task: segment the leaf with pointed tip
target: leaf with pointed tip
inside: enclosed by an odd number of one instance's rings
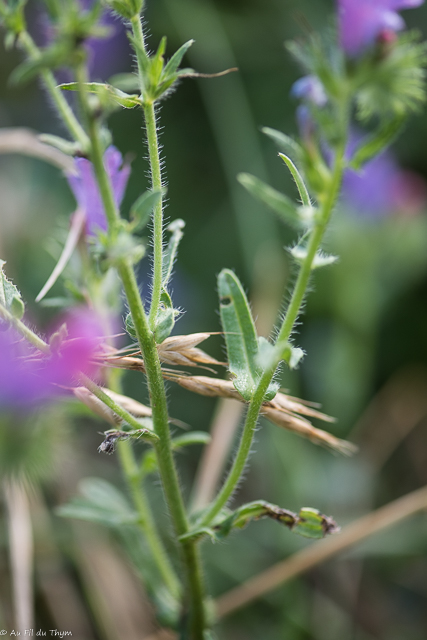
[[[0,259],[0,304],[16,318],[21,319],[25,311],[25,307],[20,293],[16,286],[10,281],[6,277],[4,273],[3,268],[6,262]]]
[[[150,190],[143,193],[132,206],[130,211],[131,225],[131,231],[140,231],[144,229],[149,222],[153,208],[154,208],[165,194],[167,189],[160,189],[158,190]]]
[[[289,198],[261,180],[247,173],[238,174],[238,181],[257,199],[264,203],[279,215],[284,222],[300,229],[302,225],[301,219],[298,215],[297,209]]]
[[[90,83],[84,83],[85,90],[90,93],[96,94],[99,98],[101,103],[105,106],[113,106],[118,105],[123,107],[132,109],[136,106],[141,104],[139,95],[130,95],[110,85],[103,83],[92,82]],[[79,88],[79,84],[75,82],[59,84],[59,88],[63,90],[77,91]]]
[[[294,139],[279,131],[268,127],[264,127],[260,130],[271,139],[273,140],[279,150],[292,158],[295,163],[300,164],[302,159],[304,156],[304,149]]]
[[[302,204],[304,206],[309,207],[311,206],[311,202],[309,194],[302,177],[298,170],[290,158],[284,154],[280,153],[278,154],[288,167],[291,173],[296,185],[300,195]]]
[[[173,266],[177,256],[178,247],[183,235],[182,229],[185,227],[185,222],[181,219],[177,219],[170,223],[166,230],[170,232],[171,236],[167,247],[163,254],[162,271],[162,287],[166,288],[172,274]]]
[[[240,282],[237,277],[231,270],[223,269],[218,276],[218,287],[220,302],[220,315],[226,343],[229,368],[234,377],[233,382],[234,386],[246,401],[250,401],[255,391],[264,370],[259,361],[259,346],[254,323],[247,298]],[[277,391],[276,385],[271,384],[266,395],[266,400],[272,399]]]
[[[79,143],[70,141],[62,138],[58,136],[49,134],[42,134],[37,137],[40,141],[53,147],[59,150],[63,153],[67,155],[74,156],[81,150]]]
[[[182,60],[185,54],[195,41],[191,39],[181,46],[172,56],[166,65],[163,74],[165,78],[175,75]]]

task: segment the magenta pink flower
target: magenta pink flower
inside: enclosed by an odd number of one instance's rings
[[[423,4],[424,0],[337,0],[338,4],[340,40],[341,46],[348,55],[352,57],[359,55],[363,50],[371,45],[380,37],[383,32],[395,32],[404,28],[405,24],[402,18],[397,12],[401,10],[417,7]]]
[[[99,231],[107,231],[107,221],[98,186],[96,182],[92,163],[84,158],[74,158],[75,173],[67,175],[67,179],[76,199],[79,209],[84,211],[86,218],[86,231],[88,235],[94,236]],[[117,206],[121,204],[127,184],[130,172],[130,167],[123,164],[122,154],[113,146],[109,146],[104,155],[104,164],[111,181],[115,201]]]
[[[13,328],[0,332],[0,409],[18,412],[27,411],[35,407],[53,400],[63,391],[62,387],[75,386],[80,371],[92,377],[96,372],[97,368],[93,361],[94,356],[99,352],[103,337],[103,328],[100,318],[87,309],[78,309],[71,313],[65,320],[68,332],[59,349],[50,356],[45,356],[28,344]]]

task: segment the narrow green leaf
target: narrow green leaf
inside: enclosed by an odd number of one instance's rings
[[[132,231],[141,231],[145,228],[149,221],[154,207],[155,207],[166,192],[166,188],[161,190],[153,190],[147,191],[140,196],[132,206],[130,211],[131,225]]]
[[[404,125],[407,116],[398,116],[380,127],[375,133],[364,140],[356,150],[349,165],[352,168],[357,171],[362,168],[364,164],[373,158],[393,142]]]
[[[96,94],[99,98],[102,105],[107,106],[117,105],[131,109],[140,104],[140,100],[139,95],[130,95],[108,84],[92,82],[92,83],[84,83],[85,90],[90,93]],[[75,82],[59,84],[59,88],[63,90],[77,91],[79,88],[79,84]]]
[[[189,40],[178,49],[172,56],[166,65],[163,74],[165,78],[169,76],[173,76],[176,72],[178,68],[181,63],[183,57],[195,41],[193,40]]]
[[[254,323],[248,301],[240,282],[237,277],[231,270],[223,269],[218,276],[218,288],[219,292],[221,321],[226,343],[229,368],[234,377],[233,385],[246,401],[250,401],[257,385],[261,373],[261,369],[257,362],[258,352],[258,342]]]
[[[23,317],[25,311],[25,307],[20,293],[16,286],[10,281],[6,277],[4,273],[3,268],[6,262],[0,259],[0,304],[12,314],[15,318],[20,319]]]
[[[186,223],[181,219],[177,219],[170,223],[166,230],[170,232],[171,236],[167,247],[163,254],[162,273],[162,286],[166,288],[171,276],[178,249],[179,244],[183,236],[183,229]]]
[[[284,154],[280,153],[278,154],[288,167],[291,173],[296,185],[300,195],[302,204],[304,206],[309,207],[311,206],[311,202],[309,194],[302,177],[298,170],[290,158]]]
[[[303,148],[294,139],[279,131],[268,127],[263,127],[261,131],[273,140],[279,150],[292,158],[295,163],[299,164],[304,156]]]
[[[257,199],[264,203],[279,215],[286,223],[299,228],[303,225],[298,214],[297,209],[289,198],[275,189],[265,183],[261,180],[249,174],[243,173],[238,175],[239,182]]]

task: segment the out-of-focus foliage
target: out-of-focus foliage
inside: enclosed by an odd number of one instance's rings
[[[302,504],[313,504],[342,525],[361,514],[427,482],[425,405],[427,354],[427,214],[421,196],[419,207],[404,205],[380,219],[360,215],[341,199],[327,241],[327,252],[339,256],[339,264],[318,273],[300,330],[299,344],[309,355],[294,372],[283,372],[282,385],[305,399],[322,403],[324,410],[337,417],[336,435],[356,439],[362,450],[356,458],[342,460],[269,424],[260,429],[251,468],[237,504],[262,498],[298,511]],[[214,72],[237,65],[240,71],[220,80],[184,80],[172,100],[164,102],[161,118],[171,218],[186,220],[186,233],[181,242],[179,263],[170,285],[176,306],[185,311],[176,323],[175,332],[219,331],[216,275],[224,268],[234,269],[247,289],[259,335],[267,337],[274,321],[270,310],[277,306],[284,282],[292,277],[292,259],[285,250],[297,237],[278,223],[264,204],[254,201],[236,180],[237,173],[249,173],[298,199],[297,191],[275,152],[274,143],[259,131],[260,126],[296,134],[295,105],[289,97],[290,87],[301,74],[282,44],[291,38],[304,36],[306,30],[325,28],[325,16],[334,7],[325,0],[160,0],[147,3],[151,50],[156,51],[161,35],[167,34],[166,59],[191,37],[196,40],[183,62],[200,72]],[[420,517],[378,536],[343,557],[318,568],[222,621],[220,638],[340,640],[354,636],[359,640],[424,640],[427,605],[425,553],[427,540],[424,517]],[[50,274],[66,236],[74,199],[60,171],[39,161],[14,155],[0,156],[0,252],[39,325],[48,326],[54,310],[30,304]],[[36,537],[38,626],[60,625],[76,604],[74,623],[86,624],[87,637],[111,638],[105,624],[108,605],[93,604],[101,593],[111,605],[110,616],[120,616],[100,571],[94,579],[85,552],[95,531],[78,527],[73,530],[54,514],[49,519],[51,546],[46,543],[46,521],[39,511],[33,515],[39,531]],[[67,501],[80,478],[95,476],[120,484],[116,461],[96,453],[103,425],[75,407],[74,430],[65,440],[60,412],[33,431],[49,441],[49,447],[37,442],[49,459],[50,478],[37,470],[34,477],[44,479],[45,499],[50,507]],[[304,546],[305,542],[270,521],[262,521],[212,549],[208,541],[203,548],[209,582],[216,596]],[[0,127],[25,126],[55,135],[64,135],[36,81],[11,89],[6,82],[19,61],[19,53],[1,51]],[[122,209],[136,219],[134,203],[149,186],[139,111],[115,112],[111,117],[115,145],[132,161],[133,171]],[[427,119],[423,116],[410,121],[394,151],[401,165],[426,179]],[[171,413],[198,430],[207,430],[215,401],[188,394],[168,384]],[[201,448],[192,446],[178,457],[184,485],[194,476]],[[72,595],[55,605],[46,567],[53,565]],[[131,526],[126,532],[129,556],[142,574],[147,550],[138,548]],[[0,624],[9,624],[8,582],[0,579]],[[408,24],[427,33],[427,6],[406,17]],[[126,388],[138,398],[145,392],[139,376],[131,372],[125,379]],[[26,10],[28,22],[36,33],[41,20],[37,1],[30,2]],[[162,521],[164,509],[158,485],[153,482],[149,498]],[[66,272],[72,296],[74,280],[83,276],[72,258]],[[118,54],[124,60],[123,73],[133,70],[125,38]],[[2,519],[0,567],[7,567],[5,523]],[[361,96],[359,108],[366,115],[376,97]],[[222,360],[220,340],[212,339],[211,354]],[[62,446],[51,447],[55,419]],[[144,290],[148,260],[142,264],[138,279]],[[58,282],[51,295],[64,298],[64,291]],[[113,555],[117,538],[112,531],[108,547]],[[128,617],[137,616],[137,605],[129,607]],[[13,439],[27,432],[17,425]],[[25,439],[20,450],[34,445]],[[108,73],[92,80],[106,80]]]

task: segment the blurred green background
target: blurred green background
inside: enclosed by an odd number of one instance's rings
[[[297,372],[283,372],[282,383],[293,395],[322,404],[323,410],[338,419],[330,430],[339,437],[348,437],[360,445],[360,454],[344,460],[262,420],[251,463],[234,504],[262,498],[293,510],[309,505],[333,516],[340,525],[427,483],[427,211],[397,211],[381,221],[358,217],[339,205],[325,245],[340,257],[339,263],[316,274],[296,341],[308,354]],[[210,74],[237,65],[239,72],[218,79],[184,80],[161,109],[162,143],[168,187],[168,217],[187,221],[173,282],[175,304],[186,310],[174,332],[220,331],[215,277],[223,266],[236,270],[251,299],[261,335],[268,336],[278,308],[283,306],[283,288],[294,276],[284,247],[297,239],[266,208],[251,199],[235,179],[238,172],[247,171],[294,196],[294,189],[271,142],[259,130],[264,125],[296,135],[295,102],[288,96],[292,84],[302,73],[284,49],[284,41],[328,26],[334,3],[318,0],[153,0],[146,3],[150,45],[154,49],[162,35],[168,36],[168,56],[190,37],[196,39],[186,65]],[[318,567],[221,621],[217,636],[224,639],[355,640],[424,640],[427,636],[427,519],[423,514],[377,536],[336,559]],[[116,459],[97,454],[102,423],[87,416],[69,417],[59,408],[47,415],[59,434],[50,470],[34,492],[36,628],[72,627],[77,638],[144,638],[153,630],[141,622],[140,591],[112,532],[59,519],[50,509],[74,495],[79,479],[95,475],[122,486]],[[0,256],[8,261],[8,271],[28,302],[28,318],[40,327],[48,327],[54,312],[39,308],[32,302],[50,273],[75,203],[60,171],[37,160],[10,154],[0,156]],[[207,583],[215,597],[308,544],[271,521],[255,523],[221,545],[203,544]],[[38,81],[19,88],[7,86],[8,77],[20,59],[20,53],[0,51],[0,127],[28,127],[38,132],[65,134]],[[132,173],[122,210],[126,213],[148,184],[141,115],[137,110],[115,113],[110,122],[115,145],[132,160]],[[422,114],[412,120],[393,149],[401,165],[426,178],[427,118]],[[179,389],[169,384],[170,414],[199,430],[208,430],[215,414],[215,402]],[[12,627],[7,525],[4,510],[0,536],[0,626]],[[202,450],[197,446],[179,456],[180,472],[188,496]],[[99,79],[133,68],[126,40],[115,56],[115,69],[103,69]],[[148,396],[139,376],[132,374],[125,379],[126,392],[143,401]],[[165,513],[157,478],[150,478],[149,492],[154,508],[163,522]],[[408,25],[427,33],[426,6],[405,15]],[[225,355],[220,336],[211,338],[206,350],[220,360]],[[34,1],[28,7],[29,26],[37,33],[41,18]],[[149,259],[143,261],[138,272],[142,288],[148,294]],[[52,293],[62,294],[60,282]]]

